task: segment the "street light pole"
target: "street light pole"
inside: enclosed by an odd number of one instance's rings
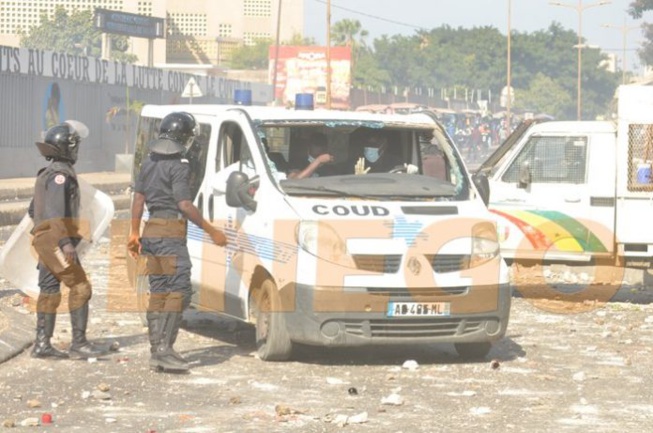
[[[330,52],[331,44],[331,1],[327,0],[327,24],[326,47],[326,108],[331,110],[331,50]]]
[[[624,17],[624,26],[618,26],[610,24],[603,24],[602,27],[608,28],[612,28],[620,30],[622,34],[622,84],[626,84],[626,57],[627,35],[628,31],[639,28],[641,27],[639,25],[633,26],[627,26],[626,23],[627,18]]]
[[[273,89],[273,105],[278,106],[279,102],[276,95],[277,90],[278,70],[279,49],[280,41],[280,28],[281,20],[282,4],[282,0],[277,0],[279,1],[278,5],[277,22],[276,30],[275,51],[273,78],[272,91]]]
[[[511,63],[511,0],[508,0],[508,7],[507,40],[507,80],[506,115],[506,122],[505,126],[506,130],[506,137],[510,134],[511,130]]]
[[[576,10],[578,14],[578,37],[577,50],[578,48],[577,60],[578,64],[577,69],[577,120],[581,120],[582,116],[582,100],[581,87],[582,65],[582,14],[585,10],[596,7],[606,5],[611,3],[611,0],[606,0],[591,4],[583,5],[582,0],[578,0],[578,5],[558,2],[549,2],[550,5],[570,8]]]

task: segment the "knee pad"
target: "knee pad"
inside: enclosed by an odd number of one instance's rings
[[[165,305],[168,294],[166,293],[160,293],[156,292],[154,293],[150,292],[149,297],[147,311],[150,312],[160,312],[164,310]]]
[[[176,292],[171,292],[166,299],[165,306],[165,311],[170,312],[182,312],[184,308],[185,298],[184,293]]]
[[[55,314],[57,309],[60,304],[61,300],[61,292],[53,293],[43,293],[43,292],[39,294],[36,305],[37,313]]]
[[[71,312],[81,307],[85,304],[91,299],[92,295],[92,287],[90,281],[84,281],[74,285],[70,287],[69,302],[69,308]]]

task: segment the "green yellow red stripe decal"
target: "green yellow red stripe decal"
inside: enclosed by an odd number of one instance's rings
[[[494,213],[508,220],[517,227],[536,250],[547,250],[554,246],[557,251],[574,252],[608,252],[607,248],[594,233],[579,221],[562,212],[546,210],[541,211],[535,210],[500,211],[492,208]]]

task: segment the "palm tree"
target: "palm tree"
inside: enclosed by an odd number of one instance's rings
[[[332,28],[331,35],[335,46],[347,46],[352,48],[352,57],[357,48],[366,46],[365,39],[369,34],[369,32],[363,29],[361,23],[357,20],[345,19],[335,23]]]
[[[351,78],[353,84],[355,67],[358,62],[361,51],[367,48],[365,39],[370,33],[366,30],[362,29],[362,24],[357,20],[345,19],[335,23],[331,29],[331,36],[335,46],[346,46],[351,48]]]

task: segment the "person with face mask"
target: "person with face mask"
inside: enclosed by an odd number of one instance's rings
[[[311,177],[325,176],[334,175],[332,168],[325,164],[334,162],[334,156],[328,153],[327,135],[320,133],[315,133],[311,135],[311,140],[308,145],[307,154],[307,163],[301,168],[291,169],[288,174],[288,178],[293,179],[299,179]]]
[[[362,155],[357,162],[355,170],[356,174],[371,173],[387,173],[399,166],[403,166],[404,162],[400,155],[392,152],[388,146],[388,139],[384,132],[373,130],[366,137],[363,144]]]

